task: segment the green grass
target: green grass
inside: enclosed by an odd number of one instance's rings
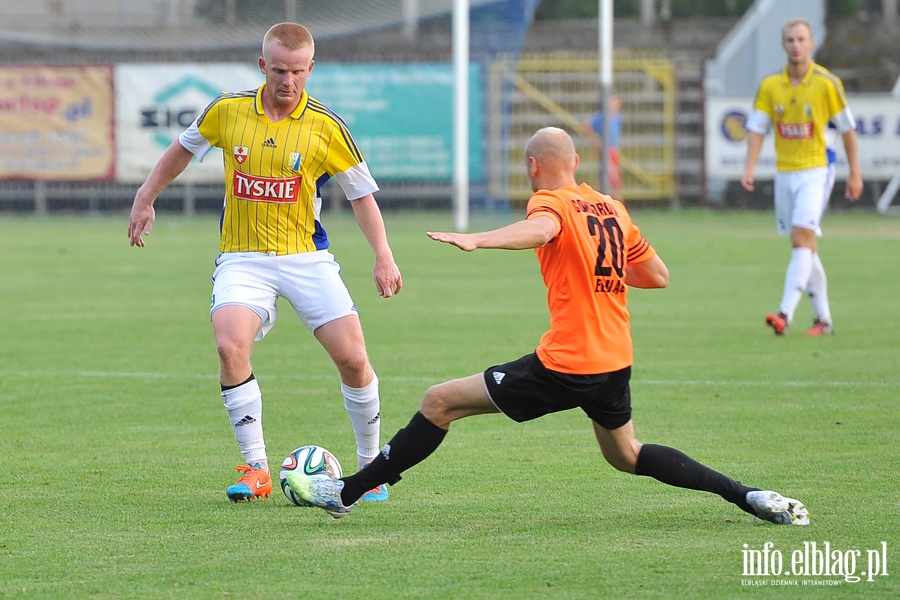
[[[898,597],[898,397],[900,393],[900,221],[862,212],[828,215],[821,252],[828,274],[837,335],[819,340],[799,335],[813,317],[805,300],[790,335],[778,340],[761,323],[780,299],[789,242],[775,235],[770,213],[639,211],[634,217],[671,269],[669,289],[630,293],[636,351],[633,397],[639,439],[673,446],[749,484],[776,489],[805,501],[814,521],[805,529],[760,524],[719,498],[617,473],[603,462],[587,422],[575,411],[520,425],[495,415],[457,422],[436,455],[407,473],[387,503],[361,505],[346,519],[334,522],[319,511],[292,507],[278,490],[269,501],[234,506],[223,495],[240,460],[218,392],[217,363],[208,316],[209,281],[217,246],[217,217],[183,219],[162,213],[145,249],[128,248],[125,217],[0,218],[0,408],[2,413],[0,500],[0,597],[106,598],[231,597],[386,598],[817,597]],[[385,215],[406,288],[391,301],[378,298],[371,280],[371,252],[347,215],[325,215],[334,250],[361,313],[371,357],[381,379],[384,442],[409,420],[427,386],[530,353],[548,324],[543,287],[532,252],[485,251],[468,254],[427,240],[423,231],[452,227],[449,214]],[[264,392],[267,441],[272,463],[306,442],[325,445],[352,467],[354,448],[333,365],[285,304],[279,324],[254,351],[254,366]],[[833,587],[792,588],[742,586],[742,550],[772,542],[788,562],[806,540],[844,551],[888,548],[888,578]],[[474,229],[507,222],[498,217],[475,219]]]

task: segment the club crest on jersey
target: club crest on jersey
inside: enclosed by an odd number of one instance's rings
[[[779,115],[783,115],[785,111],[785,109],[784,105],[780,104],[776,105],[775,105],[774,109],[776,114]]]
[[[302,154],[298,152],[292,152],[290,156],[291,166],[292,170],[299,171],[300,169]]]
[[[235,170],[232,185],[234,198],[257,202],[264,202],[286,204],[293,204],[297,202],[301,187],[302,177],[298,175],[290,178],[276,178],[255,176]]]
[[[243,164],[248,157],[249,148],[244,146],[234,146],[233,156],[238,164]]]
[[[812,110],[810,105],[805,103],[804,108],[804,113],[807,117],[811,117],[812,113]]]

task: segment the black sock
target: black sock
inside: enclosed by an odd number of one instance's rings
[[[233,389],[245,384],[254,379],[255,379],[255,375],[252,373],[247,379],[240,383],[233,385],[226,386],[220,384],[221,389],[223,392],[228,390]]]
[[[636,470],[637,475],[653,477],[659,481],[673,486],[714,493],[733,503],[743,510],[755,516],[755,511],[746,503],[746,493],[760,489],[744,486],[739,482],[713,470],[691,458],[680,451],[669,447],[644,443],[638,456]]]
[[[343,504],[348,507],[369,490],[383,483],[393,484],[399,481],[401,473],[422,461],[434,452],[443,440],[447,432],[430,421],[418,411],[405,428],[400,429],[370,464],[354,475],[342,478],[345,484],[341,494]]]

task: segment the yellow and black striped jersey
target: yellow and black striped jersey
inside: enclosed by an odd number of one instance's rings
[[[748,129],[765,135],[771,125],[775,129],[776,168],[780,171],[794,171],[826,166],[828,164],[826,130],[829,120],[834,119],[841,132],[854,128],[855,124],[848,108],[843,86],[841,80],[823,67],[813,63],[801,83],[796,86],[791,85],[787,69],[764,78],[760,84],[754,103],[754,113],[748,121]]]
[[[255,90],[220,94],[179,138],[180,143],[201,161],[211,147],[220,147],[224,154],[226,192],[221,225],[220,252],[261,252],[281,255],[317,251],[328,247],[327,235],[320,222],[321,201],[320,188],[334,176],[349,200],[354,200],[379,190],[343,119],[304,91],[298,106],[289,117],[275,123],[265,115],[262,102],[264,85]]]

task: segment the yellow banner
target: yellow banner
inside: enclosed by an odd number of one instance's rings
[[[73,180],[111,180],[114,175],[113,71],[110,66],[27,66],[0,66],[0,179]]]

